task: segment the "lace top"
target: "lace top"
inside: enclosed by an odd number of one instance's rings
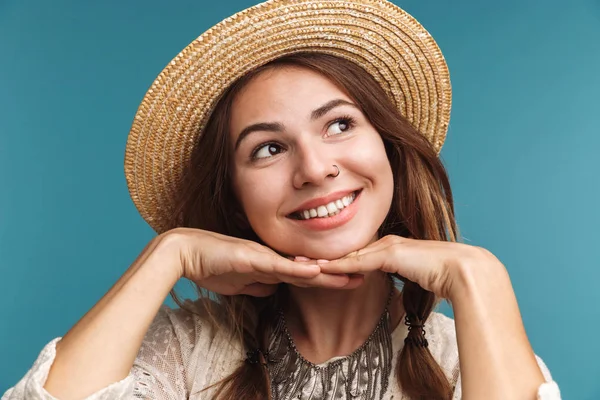
[[[89,396],[85,400],[117,400],[136,399],[157,400],[212,399],[216,389],[204,389],[232,373],[247,356],[240,343],[231,340],[230,335],[213,327],[203,315],[195,315],[180,309],[173,310],[163,305],[146,334],[132,369],[126,378],[110,385]],[[461,399],[460,374],[454,320],[434,311],[425,324],[430,351],[445,372],[455,389],[453,399]],[[20,381],[3,395],[1,400],[57,400],[47,392],[43,388],[55,356],[55,347],[60,338],[56,338],[45,346],[32,367]],[[544,362],[536,356],[538,363],[547,382],[541,385],[538,391],[537,400],[561,400],[560,392]],[[401,322],[391,334],[393,353],[392,365],[396,365],[396,358],[407,334],[407,327]],[[382,398],[386,400],[400,400],[405,398],[393,372],[390,377],[390,383]],[[202,307],[195,307],[201,312]]]

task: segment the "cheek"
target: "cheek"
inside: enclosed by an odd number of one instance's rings
[[[383,142],[378,133],[375,132],[371,135],[365,136],[363,139],[353,145],[346,153],[350,156],[347,161],[354,168],[379,181],[384,180],[388,184],[393,186],[393,181],[391,167],[389,163]]]
[[[253,230],[257,233],[267,224],[272,223],[271,219],[277,215],[283,192],[283,188],[277,186],[276,182],[283,182],[280,177],[274,176],[273,172],[266,169],[253,171],[251,173],[239,174],[235,181],[236,191],[242,208]]]
[[[384,219],[390,208],[393,196],[394,188],[394,179],[392,169],[386,154],[385,147],[381,138],[378,133],[374,133],[374,135],[363,141],[350,154],[353,156],[348,160],[353,165],[350,167],[360,174],[367,180],[371,182],[374,196],[371,205],[376,210],[372,216],[375,220]]]

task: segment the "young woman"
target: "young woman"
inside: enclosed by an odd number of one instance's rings
[[[63,337],[50,342],[27,374],[2,400],[41,399],[348,399],[560,399],[559,389],[527,340],[510,280],[502,263],[486,249],[459,243],[448,177],[438,156],[445,137],[450,108],[450,86],[445,62],[432,38],[412,17],[386,1],[363,0],[310,2],[273,0],[243,11],[213,27],[178,55],[153,83],[137,113],[127,146],[126,173],[131,195],[142,215],[159,233],[111,290]],[[194,282],[204,295],[198,301],[181,303],[177,311],[160,307],[166,296],[182,276]],[[432,309],[444,297],[454,307],[455,322]]]

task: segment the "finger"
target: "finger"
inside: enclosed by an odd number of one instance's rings
[[[319,276],[311,278],[301,278],[285,275],[277,275],[259,272],[256,272],[251,275],[257,282],[267,284],[285,283],[301,287],[341,288],[346,286],[351,279],[351,277],[345,274],[319,274]]]
[[[340,258],[348,258],[363,254],[370,253],[370,252],[386,250],[391,246],[407,240],[406,238],[395,236],[386,236],[374,242],[359,250],[350,253]],[[320,265],[322,260],[318,260],[317,264]]]
[[[389,244],[382,243],[381,241],[377,241],[359,250],[354,251],[340,258],[341,259],[351,258],[365,254],[377,251],[381,251],[389,246]],[[322,260],[317,260],[317,264],[320,265],[328,261]],[[330,260],[333,261],[335,260]]]
[[[249,260],[252,268],[256,271],[268,274],[279,275],[283,275],[291,277],[304,278],[312,278],[316,276],[320,273],[320,267],[314,263],[309,264],[292,261],[280,256],[276,254],[255,252],[253,257]]]
[[[385,272],[397,272],[389,262],[389,256],[383,251],[364,251],[337,260],[333,260],[327,263],[319,264],[322,272],[329,274],[362,274],[377,270],[381,270]]]
[[[319,276],[308,280],[294,281],[293,285],[301,287],[315,287],[329,289],[355,289],[364,283],[364,275],[348,275],[320,274]]]
[[[240,294],[249,295],[255,297],[267,297],[272,295],[276,292],[278,285],[267,284],[259,283],[254,283],[244,287]]]
[[[279,276],[273,274],[269,274],[258,272],[256,272],[251,274],[252,278],[256,280],[258,283],[269,284],[269,285],[274,284],[278,284],[282,282],[283,282]],[[288,279],[297,279],[299,278],[291,277]]]
[[[321,273],[315,277],[307,279],[290,279],[283,276],[280,278],[283,280],[289,279],[289,283],[296,286],[303,287],[313,287],[326,288],[337,289],[345,287],[350,281],[350,276],[343,274],[325,274]]]

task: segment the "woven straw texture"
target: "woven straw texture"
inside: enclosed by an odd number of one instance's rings
[[[167,229],[165,217],[170,214],[183,170],[193,148],[221,94],[238,78],[255,68],[284,55],[302,51],[324,52],[351,60],[369,72],[379,83],[399,110],[432,144],[439,154],[446,136],[451,106],[451,88],[448,70],[444,57],[431,35],[411,16],[392,3],[382,0],[318,1],[296,0],[271,0],[242,11],[222,21],[205,32],[179,53],[162,71],[147,92],[135,116],[126,146],[125,173],[130,195],[143,218],[159,233]]]

